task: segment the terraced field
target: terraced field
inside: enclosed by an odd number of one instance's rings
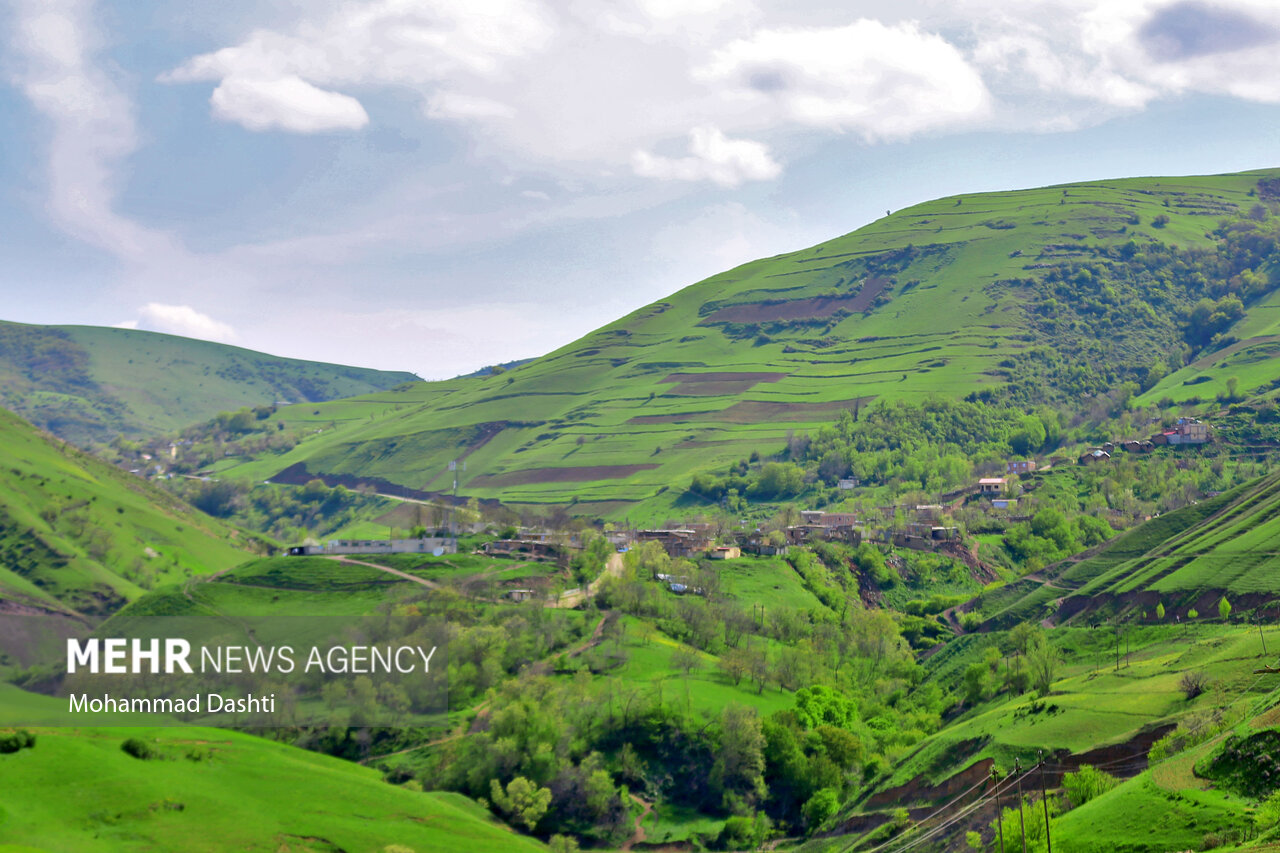
[[[575,503],[579,511],[604,515],[660,518],[669,512],[691,473],[778,449],[789,431],[813,429],[871,401],[965,395],[987,389],[998,395],[1014,361],[1047,342],[1028,309],[1027,276],[1128,243],[1209,247],[1217,220],[1248,208],[1262,172],[1214,177],[1131,179],[940,199],[907,208],[850,234],[807,249],[743,265],[677,292],[544,357],[497,375],[411,385],[347,400],[289,407],[279,414],[289,425],[319,432],[289,453],[231,469],[248,478],[298,482],[319,474],[332,482],[366,482],[415,494],[451,490],[450,460],[466,460],[459,477],[459,493],[514,503]],[[1112,331],[1120,369],[1140,370],[1160,355],[1140,319]]]
[[[983,611],[993,624],[1004,625],[1031,618],[1064,619],[1116,603],[1123,608],[1137,608],[1153,620],[1156,605],[1164,604],[1168,619],[1183,618],[1193,608],[1203,617],[1217,616],[1217,601],[1225,595],[1237,608],[1271,606],[1280,596],[1280,473],[1271,474],[1222,495],[1154,519],[1117,538],[1091,556],[1046,572],[1047,583],[1021,582],[1022,595],[1010,598],[1005,592],[1003,606]]]

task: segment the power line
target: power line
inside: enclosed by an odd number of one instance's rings
[[[907,843],[888,853],[902,853],[918,846],[994,799],[998,802],[1002,783],[1008,787],[1019,786],[1024,778],[1044,766],[1042,761],[1017,776],[1011,783],[1011,777],[996,782],[994,789],[924,834],[908,841],[908,836],[956,805],[963,798],[986,783],[989,779],[982,780],[939,807],[926,817],[906,830],[902,835],[879,844],[864,853],[881,853],[896,844]],[[1134,756],[1127,756],[1093,766],[1099,769],[1121,765],[1128,769],[1142,768],[1150,770],[1160,766],[1182,754],[1177,752],[1151,764],[1147,759]],[[1231,702],[1222,707],[1227,710],[1239,704],[1268,673],[1260,673],[1247,685],[1239,690]],[[1055,770],[1078,770],[1078,766],[1054,765]],[[859,845],[857,841],[842,849],[845,853],[853,850]],[[1280,689],[1279,685],[1260,698],[1269,697]],[[997,814],[997,820],[1002,822],[1002,814]],[[1046,823],[1048,818],[1046,802]]]
[[[1011,788],[1032,772],[1029,770],[1020,777],[1007,777],[996,782],[993,791],[985,795],[921,836],[908,840],[907,836],[923,827],[925,823],[952,806],[962,797],[990,781],[989,777],[975,785],[910,828],[900,836],[890,839],[864,853],[879,853],[894,845],[906,843],[889,853],[902,853],[920,845],[987,804],[999,794],[1001,785]]]

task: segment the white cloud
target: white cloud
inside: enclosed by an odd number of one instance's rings
[[[1013,13],[977,10],[969,25],[974,43],[972,58],[1000,103],[995,126],[1067,131],[1117,114],[1141,110],[1156,100],[1191,94],[1224,95],[1259,102],[1280,103],[1280,8],[1267,0],[1106,0],[1040,0],[1019,5]]]
[[[426,112],[429,117],[445,119],[502,119],[514,117],[515,112],[510,106],[488,98],[451,93],[441,93],[430,97]]]
[[[188,305],[173,305],[152,302],[139,308],[140,319],[117,324],[118,327],[148,330],[219,342],[230,342],[237,338],[236,331],[228,324],[218,321]]]
[[[476,0],[463,4],[440,0],[382,0],[362,5],[343,4],[299,21],[292,33],[257,29],[240,44],[197,56],[159,78],[163,82],[218,81],[212,100],[216,114],[253,130],[275,128],[302,133],[363,126],[369,118],[356,98],[333,91],[333,87],[376,86],[404,87],[418,92],[429,104],[427,111],[460,118],[495,117],[505,112],[499,103],[476,95],[436,93],[436,88],[456,77],[473,75],[485,80],[500,74],[509,60],[542,49],[552,33],[546,14],[537,4],[510,0]]]
[[[771,157],[767,146],[754,140],[728,138],[718,128],[707,126],[693,129],[690,134],[690,156],[679,158],[657,156],[643,150],[634,152],[632,166],[637,175],[665,180],[694,181],[710,181],[724,187],[735,187],[746,181],[761,181],[776,178],[781,172],[781,166]]]
[[[869,138],[904,137],[926,129],[979,119],[989,111],[988,94],[982,79],[957,48],[938,35],[924,32],[913,22],[889,26],[875,20],[863,19],[842,27],[765,29],[720,48],[697,74],[711,84],[728,87],[735,96],[754,106],[773,108],[779,119],[819,128],[856,131]]]
[[[355,130],[365,126],[370,119],[359,101],[347,95],[321,89],[295,76],[288,76],[267,80],[255,79],[232,75],[223,79],[210,98],[215,117],[237,123],[251,130],[258,131],[277,129],[301,133],[310,133],[333,130]]]
[[[47,211],[56,224],[78,238],[136,264],[150,258],[170,258],[181,252],[168,235],[141,226],[113,210],[118,181],[114,172],[122,161],[136,149],[138,143],[133,105],[117,81],[99,66],[95,58],[102,39],[94,24],[90,0],[17,0],[9,36],[11,81],[48,122]]]

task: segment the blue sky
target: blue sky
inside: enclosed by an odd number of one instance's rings
[[[522,0],[406,0],[200,3],[105,0],[10,0],[0,58],[0,136],[2,319],[42,323],[120,324],[229,342],[278,354],[405,370],[435,379],[550,350],[617,316],[727,267],[843,234],[890,210],[939,195],[1130,175],[1220,172],[1280,165],[1280,8],[1263,0],[1069,0],[865,2],[840,5],[709,0],[621,0],[608,4]]]

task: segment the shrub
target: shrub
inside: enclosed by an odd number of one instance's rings
[[[1280,824],[1280,791],[1276,791],[1260,804],[1254,816],[1254,822],[1259,831],[1266,831]]]
[[[0,754],[6,754],[15,753],[24,748],[35,748],[36,736],[25,730],[18,730],[13,732],[0,735]]]
[[[1191,700],[1204,693],[1208,686],[1209,682],[1208,677],[1202,671],[1189,671],[1184,673],[1179,682],[1179,689],[1183,692],[1186,699]]]
[[[803,811],[806,825],[810,832],[816,831],[819,827],[836,814],[839,808],[839,800],[837,791],[832,788],[823,788],[816,793],[804,804]]]
[[[1119,780],[1115,777],[1090,765],[1082,765],[1077,772],[1065,774],[1062,780],[1062,786],[1066,792],[1073,807],[1077,807],[1119,785]]]
[[[128,738],[122,744],[121,749],[130,756],[140,760],[151,760],[159,757],[159,755],[152,745],[138,738]]]

